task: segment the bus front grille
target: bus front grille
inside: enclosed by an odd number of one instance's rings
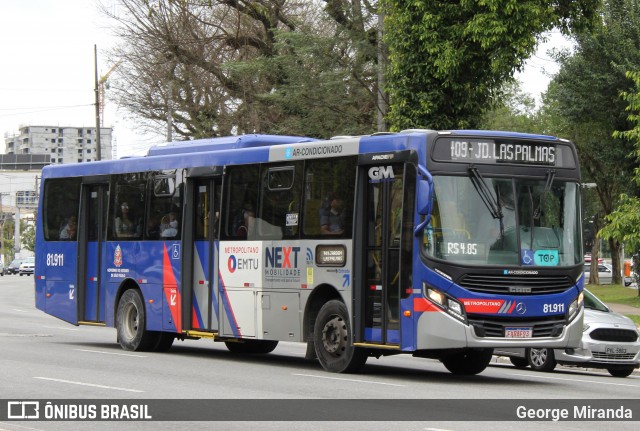
[[[568,276],[539,275],[531,276],[515,276],[484,274],[467,274],[458,281],[459,285],[468,290],[473,292],[494,294],[521,295],[539,295],[557,293],[561,293],[574,286],[574,284]]]

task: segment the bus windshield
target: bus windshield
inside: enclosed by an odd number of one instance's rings
[[[434,176],[434,198],[431,222],[424,229],[424,245],[426,254],[430,257],[460,264],[477,265],[541,266],[545,267],[572,266],[579,263],[582,255],[579,225],[579,186],[575,183],[555,180],[552,172],[542,179],[485,178],[473,169],[468,176]]]

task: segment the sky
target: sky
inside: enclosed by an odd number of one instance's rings
[[[112,23],[99,12],[96,0],[0,0],[0,152],[4,152],[4,137],[16,134],[22,125],[47,125],[79,127],[95,127],[95,104],[94,82],[95,78],[94,45],[98,47],[98,72],[101,77],[111,68],[103,52],[116,42],[109,27]],[[103,122],[104,127],[114,127],[114,143],[117,157],[143,154],[148,146],[162,142],[160,135],[151,137],[137,134],[134,121],[126,119],[127,113],[110,99],[107,91]],[[548,74],[557,71],[557,66],[545,53],[550,47],[567,44],[556,31],[551,34],[551,41],[542,45],[534,57],[528,61],[525,72],[518,75],[524,90],[538,99],[549,82]]]
[[[111,67],[104,52],[116,42],[109,28],[110,22],[99,12],[96,0],[1,0],[0,5],[0,152],[4,152],[6,135],[11,136],[17,134],[21,125],[47,125],[79,127],[95,127],[95,75],[94,44],[98,50],[98,75],[103,76]],[[125,119],[127,113],[110,99],[107,91],[103,122],[104,127],[114,126],[114,141],[118,157],[139,153],[152,144],[161,142],[160,138],[137,135],[132,121]]]

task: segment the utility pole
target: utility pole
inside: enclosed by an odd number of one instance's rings
[[[167,108],[167,142],[172,142],[173,115],[172,112],[172,97],[173,83],[170,78],[168,85]]]
[[[96,128],[96,160],[101,160],[101,151],[100,128],[100,123],[101,125],[100,116],[100,108],[99,85],[98,77],[97,54],[97,45],[94,44],[94,55],[95,77],[95,106]]]
[[[9,193],[2,192],[0,195],[0,259],[6,267],[6,263],[4,258],[5,254],[5,239],[4,234],[5,218],[5,214],[3,205],[2,200],[4,195],[9,195]]]

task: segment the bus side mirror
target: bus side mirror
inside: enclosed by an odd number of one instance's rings
[[[431,210],[431,186],[427,180],[420,180],[418,187],[417,212],[421,215],[428,215]]]

